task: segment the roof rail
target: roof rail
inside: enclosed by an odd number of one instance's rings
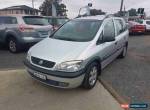
[[[115,17],[114,16],[113,14],[107,14],[105,18]]]

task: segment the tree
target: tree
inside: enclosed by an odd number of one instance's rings
[[[59,4],[56,2],[55,1],[55,5],[57,12],[57,16],[67,16],[67,13],[65,13],[69,10],[66,9],[66,5],[64,4]]]
[[[130,16],[137,16],[137,12],[135,8],[134,10],[133,8],[129,10],[128,9],[129,15]]]
[[[52,6],[53,0],[45,0],[42,4],[39,9],[40,9],[42,15],[47,16],[51,16],[52,14]]]
[[[59,1],[57,0],[45,0],[41,6],[40,5],[41,14],[45,16],[52,16],[52,5],[53,3],[56,8],[57,17],[58,16],[67,16],[67,15],[66,11],[67,13],[66,6],[65,4],[59,4]]]
[[[106,13],[104,12],[100,9],[99,10],[95,9],[91,9],[90,12],[91,15],[104,15]]]

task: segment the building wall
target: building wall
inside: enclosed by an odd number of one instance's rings
[[[24,14],[33,15],[34,14],[33,11],[29,10],[0,10],[0,15],[11,14]],[[37,13],[36,11],[35,15],[39,15],[38,11]]]

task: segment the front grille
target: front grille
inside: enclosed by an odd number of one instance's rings
[[[32,63],[33,63],[40,66],[48,68],[52,68],[55,64],[55,62],[48,61],[34,57],[32,55],[31,59]]]

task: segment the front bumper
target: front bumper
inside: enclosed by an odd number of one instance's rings
[[[128,32],[133,33],[144,33],[145,31],[145,29],[132,29]]]
[[[69,73],[67,73],[64,75],[61,75],[65,72],[60,72],[60,75],[58,75],[58,72],[54,71],[47,70],[37,67],[34,66],[27,61],[24,61],[24,63],[29,74],[35,79],[43,83],[54,87],[63,88],[75,88],[81,85],[84,79],[85,74],[84,74],[85,72],[84,71],[80,72],[79,71],[77,75],[77,72],[73,73],[75,74],[74,76],[70,76]],[[45,75],[43,76],[47,78],[45,79],[43,79],[38,77],[34,75],[34,73],[39,73],[37,74]],[[66,75],[67,74],[68,74],[68,76]]]

